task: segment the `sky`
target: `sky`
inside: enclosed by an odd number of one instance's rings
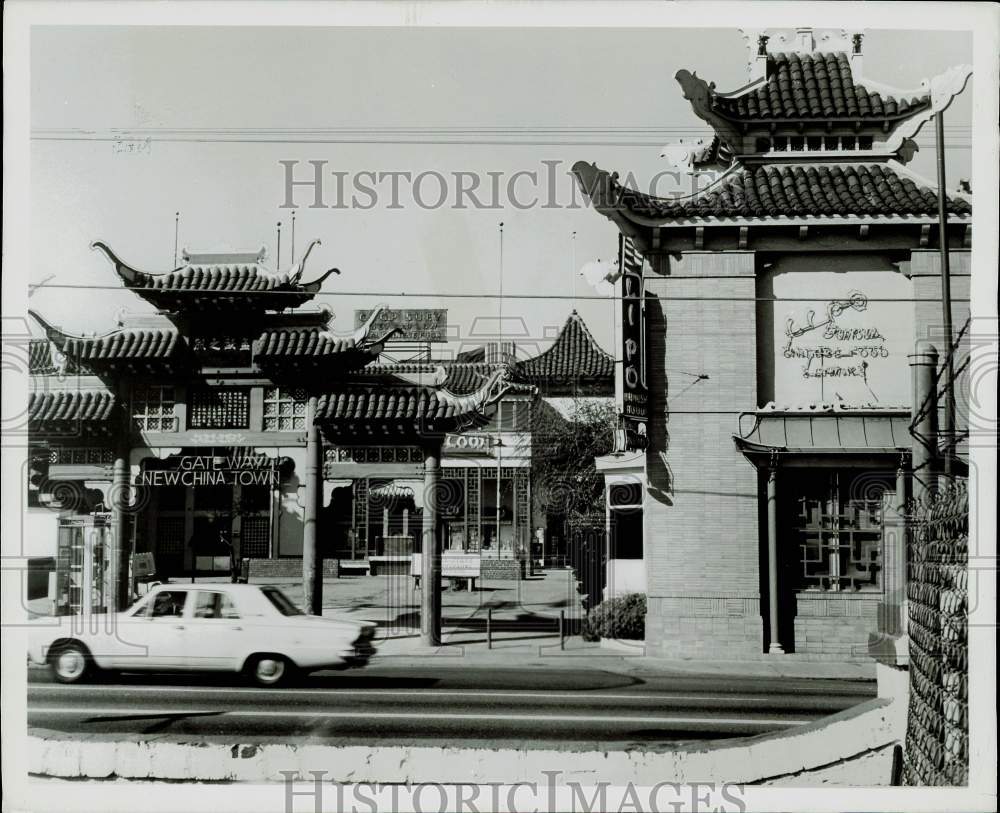
[[[353,328],[353,310],[384,302],[394,307],[448,307],[454,351],[502,331],[527,356],[545,349],[574,306],[583,315],[599,343],[610,350],[613,312],[609,301],[597,299],[578,272],[587,261],[615,256],[618,230],[584,205],[568,173],[575,160],[587,160],[645,183],[667,167],[659,156],[664,142],[712,135],[684,100],[673,75],[686,67],[728,92],[746,83],[747,50],[737,29],[647,29],[34,27],[31,35],[30,281],[47,283],[30,297],[29,305],[69,332],[103,332],[112,328],[119,310],[149,311],[138,297],[120,289],[108,261],[88,245],[102,238],[126,261],[143,270],[164,271],[173,266],[175,212],[180,212],[179,247],[208,251],[266,247],[274,263],[277,221],[283,222],[281,267],[289,266],[291,209],[285,208],[285,161],[294,161],[297,179],[312,178],[311,161],[324,161],[324,204],[337,204],[334,172],[345,173],[346,199],[359,172],[423,174],[420,207],[403,182],[394,209],[389,179],[376,184],[378,200],[359,194],[360,207],[314,208],[311,190],[296,189],[296,251],[318,237],[304,280],[337,266],[343,275],[328,278],[319,301],[333,309],[336,330]],[[957,63],[971,62],[971,35],[959,32],[868,30],[864,39],[865,77],[905,90]],[[970,177],[972,82],[945,115],[949,188]],[[490,173],[500,179],[500,208],[456,208],[457,172],[480,179],[477,198],[490,205]],[[933,129],[925,127],[911,169],[933,181],[935,174]],[[537,185],[526,175],[517,176],[512,203],[506,186],[516,172],[537,173]],[[433,206],[443,190],[436,177],[445,178],[446,204]]]

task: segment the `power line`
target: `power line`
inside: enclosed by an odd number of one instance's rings
[[[166,295],[190,295],[194,296],[217,294],[228,296],[303,296],[301,291],[248,290],[244,291],[219,291],[195,289],[169,289],[150,287],[127,287],[108,285],[91,285],[64,283],[45,284],[47,289],[102,290],[114,290],[138,293],[151,292]],[[375,297],[449,299],[497,299],[501,294],[481,292],[457,293],[389,291],[319,291],[314,295],[320,297]],[[665,298],[669,301],[769,302],[802,302],[813,303],[823,301],[822,297],[808,297],[686,296],[670,294]],[[567,300],[580,299],[606,302],[610,299],[627,299],[621,296],[590,295],[509,293],[505,292],[502,298],[524,300]],[[898,297],[868,297],[867,302],[908,303],[937,302],[932,298]],[[968,298],[953,298],[952,302],[971,302]]]

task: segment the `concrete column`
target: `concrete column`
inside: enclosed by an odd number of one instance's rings
[[[905,522],[907,479],[907,473],[901,462],[896,478],[896,488],[892,506],[886,511],[883,527],[882,583],[884,594],[878,610],[878,631],[884,636],[900,636],[905,628],[903,614],[906,591],[906,531]]]
[[[914,426],[912,451],[913,489],[913,500],[920,501],[936,488],[938,422],[937,387],[935,379],[939,355],[934,345],[927,345],[924,350],[909,356],[914,389],[912,411]]]
[[[319,515],[322,499],[322,443],[319,427],[315,425],[316,401],[315,396],[310,396],[307,407],[307,445],[304,472],[305,488],[303,518],[303,608],[306,613],[314,615],[322,615],[322,573],[323,569],[322,556],[318,545],[319,531],[318,527]]]
[[[770,641],[768,654],[784,654],[784,650],[779,638],[778,560],[777,539],[777,466],[772,463],[768,470],[767,493],[768,570]]]
[[[421,561],[421,638],[423,646],[434,647],[439,646],[441,641],[441,539],[438,530],[438,509],[441,441],[427,443],[424,450],[424,490],[423,531]]]
[[[111,525],[107,539],[105,553],[107,564],[105,579],[105,605],[108,613],[113,613],[125,609],[129,602],[130,597],[128,587],[128,564],[129,546],[126,540],[127,523],[126,516],[129,509],[128,493],[129,489],[129,469],[127,455],[120,447],[113,462],[111,488],[109,489],[111,508]]]
[[[896,547],[897,556],[894,565],[893,572],[898,592],[898,634],[903,635],[907,634],[908,608],[907,601],[908,565],[908,542],[909,538],[908,519],[908,496],[909,476],[902,460],[897,470],[895,504],[897,520],[898,543]]]

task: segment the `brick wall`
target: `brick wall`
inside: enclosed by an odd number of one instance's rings
[[[295,579],[302,579],[302,560],[297,558],[286,558],[284,559],[251,559],[247,560],[249,564],[248,577],[251,582],[256,578],[263,577],[271,578],[278,577],[285,577]],[[334,577],[339,576],[339,562],[335,559],[328,559],[323,562],[323,576]]]
[[[650,491],[644,518],[649,603],[646,640],[650,655],[707,658],[754,657],[762,652],[759,580],[758,482],[755,468],[737,451],[731,436],[738,431],[738,412],[757,407],[755,276],[755,260],[753,252],[695,253],[660,258],[660,277],[647,280],[646,290],[657,298],[647,301],[647,381],[652,394],[647,463]]]
[[[801,594],[797,598],[797,613],[794,620],[794,644],[796,653],[835,655],[845,657],[866,657],[868,653],[869,634],[876,632],[878,607],[881,595],[877,594],[869,598],[851,597],[824,597]]]

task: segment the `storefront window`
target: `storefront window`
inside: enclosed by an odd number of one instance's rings
[[[305,428],[306,410],[306,392],[301,389],[284,389],[277,387],[269,387],[264,390],[264,422],[263,427],[265,431],[290,431],[301,430]]]
[[[132,399],[132,417],[140,431],[165,432],[172,432],[178,429],[178,420],[175,414],[175,390],[173,386],[151,385],[141,385],[133,388]]]

